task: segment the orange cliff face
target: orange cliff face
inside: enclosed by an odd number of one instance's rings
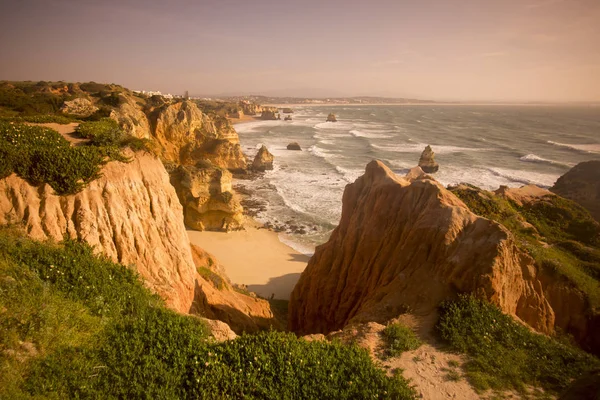
[[[147,153],[126,151],[125,155],[131,158],[131,163],[111,162],[103,166],[102,177],[92,182],[78,194],[67,196],[57,196],[48,184],[34,187],[15,174],[0,180],[0,192],[7,194],[0,197],[0,225],[15,223],[23,224],[29,236],[38,240],[52,239],[59,242],[66,236],[86,242],[94,247],[96,253],[106,255],[112,260],[134,268],[149,288],[161,296],[169,307],[182,313],[194,313],[228,322],[237,333],[248,332],[277,325],[267,301],[235,292],[224,276],[225,285],[221,288],[215,289],[209,281],[198,273],[198,269],[205,266],[207,256],[200,250],[191,248],[184,223],[182,208],[174,188],[169,181],[169,176],[159,158]]]
[[[80,193],[69,196],[57,196],[49,185],[33,186],[14,174],[0,181],[0,190],[7,195],[0,197],[0,224],[22,222],[30,236],[37,240],[51,239],[61,241],[64,235],[84,241],[95,247],[97,252],[125,265],[134,265],[149,287],[162,296],[170,307],[181,312],[188,312],[193,302],[195,269],[182,217],[182,209],[174,189],[169,182],[169,177],[160,160],[148,154],[127,152],[127,156],[132,157],[132,163],[109,162],[102,170],[102,177],[92,182]]]
[[[497,223],[475,215],[455,195],[417,168],[405,178],[398,177],[378,160],[368,164],[364,175],[345,188],[340,224],[333,232],[328,242],[318,247],[292,293],[289,308],[289,329],[299,334],[326,333],[342,328],[350,322],[385,322],[407,311],[417,315],[433,314],[441,302],[460,293],[473,292],[499,306],[504,312],[516,316],[538,331],[547,333],[553,330],[556,315],[546,298],[533,260],[517,248],[510,232]]]

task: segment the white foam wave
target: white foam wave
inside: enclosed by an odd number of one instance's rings
[[[326,159],[332,157],[332,156],[327,150],[320,148],[315,145],[313,145],[307,150],[311,153],[318,157]]]
[[[406,143],[408,144],[396,145],[380,145],[370,144],[370,146],[376,149],[385,151],[401,153],[421,153],[425,148],[428,145],[424,143]],[[465,147],[453,146],[431,145],[433,151],[437,154],[446,154],[462,152],[471,152],[488,151],[491,149],[485,148],[469,148]]]
[[[571,167],[573,166],[573,164],[567,163],[563,163],[556,161],[551,160],[540,157],[532,153],[533,154],[528,154],[520,158],[521,161],[527,162],[540,163],[544,163],[554,165],[558,165],[562,166]]]
[[[561,175],[539,173],[528,171],[499,168],[488,168],[489,171],[496,175],[507,179],[511,181],[526,184],[534,184],[538,186],[547,188],[552,186]]]
[[[314,125],[313,128],[317,129],[330,130],[343,130],[348,131],[352,129],[354,125],[351,123],[347,123],[339,121],[337,122],[322,122]]]
[[[371,138],[376,139],[381,138],[385,139],[386,138],[391,138],[394,136],[378,133],[372,133],[356,130],[351,130],[349,133],[355,137]]]
[[[349,169],[338,166],[335,166],[336,171],[342,175],[347,182],[351,183],[353,182],[362,175],[363,175],[364,171],[361,169]]]
[[[299,243],[291,239],[287,235],[279,233],[278,237],[280,242],[297,251],[305,255],[310,256],[314,255],[315,248],[314,246],[310,246]]]
[[[567,148],[581,152],[588,153],[600,154],[600,144],[572,144],[560,143],[552,141],[547,141],[547,143],[557,146]]]

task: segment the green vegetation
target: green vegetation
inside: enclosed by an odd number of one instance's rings
[[[88,245],[68,240],[59,244],[35,242],[22,236],[18,231],[2,228],[0,232],[0,398],[109,398],[212,399],[216,398],[249,399],[377,398],[414,399],[414,392],[401,376],[389,377],[374,365],[365,350],[337,343],[309,342],[290,334],[271,332],[243,336],[233,341],[218,343],[208,340],[206,326],[196,318],[180,315],[165,308],[161,300],[149,292],[130,269],[95,255]]]
[[[213,285],[216,289],[221,290],[225,289],[225,282],[223,278],[218,274],[209,268],[207,267],[197,267],[197,273]]]
[[[69,142],[54,130],[47,128],[14,123],[0,122],[0,179],[14,172],[34,185],[47,183],[60,195],[72,194],[78,192],[87,184],[100,176],[100,169],[102,165],[111,160],[125,161],[118,148],[90,146],[71,147]]]
[[[386,344],[384,351],[385,356],[390,357],[396,357],[401,355],[405,351],[414,350],[421,346],[422,343],[413,331],[409,328],[399,323],[391,323],[381,332]]]
[[[600,308],[600,225],[580,206],[572,201],[555,196],[546,196],[542,200],[521,206],[503,197],[471,187],[459,187],[450,190],[456,195],[476,214],[500,223],[510,230],[515,237],[518,246],[530,254],[544,271],[566,278],[585,294],[593,308]]]
[[[455,351],[466,353],[470,360],[463,366],[468,380],[477,390],[507,390],[512,389],[523,392],[527,385],[539,386],[550,392],[559,392],[568,386],[572,380],[589,370],[600,367],[600,360],[575,347],[533,332],[489,303],[467,296],[461,296],[458,301],[443,303],[437,328],[441,336]]]

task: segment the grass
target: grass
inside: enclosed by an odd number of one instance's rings
[[[209,268],[207,267],[197,267],[197,271],[199,275],[212,284],[216,289],[221,290],[225,289],[226,285],[224,279],[218,274]]]
[[[514,236],[519,247],[533,257],[538,267],[550,273],[564,277],[585,294],[593,309],[600,308],[600,244],[600,226],[589,214],[586,210],[572,201],[555,196],[547,196],[535,203],[521,206],[500,196],[471,187],[458,187],[451,190],[476,214],[498,222],[508,228]]]
[[[444,341],[454,350],[468,355],[469,359],[463,366],[467,379],[480,392],[488,389],[501,390],[516,390],[524,393],[528,385],[540,387],[547,391],[557,393],[563,390],[574,380],[586,372],[600,366],[600,360],[569,344],[562,343],[554,339],[533,332],[510,317],[504,314],[496,307],[488,303],[470,296],[462,296],[459,300],[445,303],[441,308],[437,330]]]
[[[403,352],[417,349],[422,343],[413,331],[409,328],[399,323],[391,323],[381,332],[385,342],[384,356],[389,357],[399,357]]]
[[[178,314],[165,308],[162,300],[148,291],[131,269],[94,255],[90,246],[69,240],[58,244],[36,242],[26,238],[16,229],[0,228],[0,398],[111,398],[210,399],[219,398],[302,399],[325,398],[348,399],[368,398],[387,399],[413,399],[416,393],[400,375],[390,377],[374,364],[365,350],[337,343],[309,342],[290,334],[269,331],[253,335],[244,335],[233,341],[216,343],[208,339],[206,326],[195,318]]]

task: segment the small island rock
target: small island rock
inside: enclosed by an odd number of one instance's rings
[[[327,118],[326,122],[337,122],[337,120],[335,114],[331,113],[330,113]]]
[[[438,171],[439,167],[434,158],[435,154],[429,144],[424,150],[421,155],[418,165],[424,172],[429,173],[433,173]]]
[[[296,142],[294,142],[287,145],[287,150],[301,150],[301,149],[300,145]]]
[[[259,150],[254,159],[252,165],[252,169],[256,171],[264,172],[266,170],[273,170],[273,164],[274,156],[269,152],[267,148],[263,145]]]

